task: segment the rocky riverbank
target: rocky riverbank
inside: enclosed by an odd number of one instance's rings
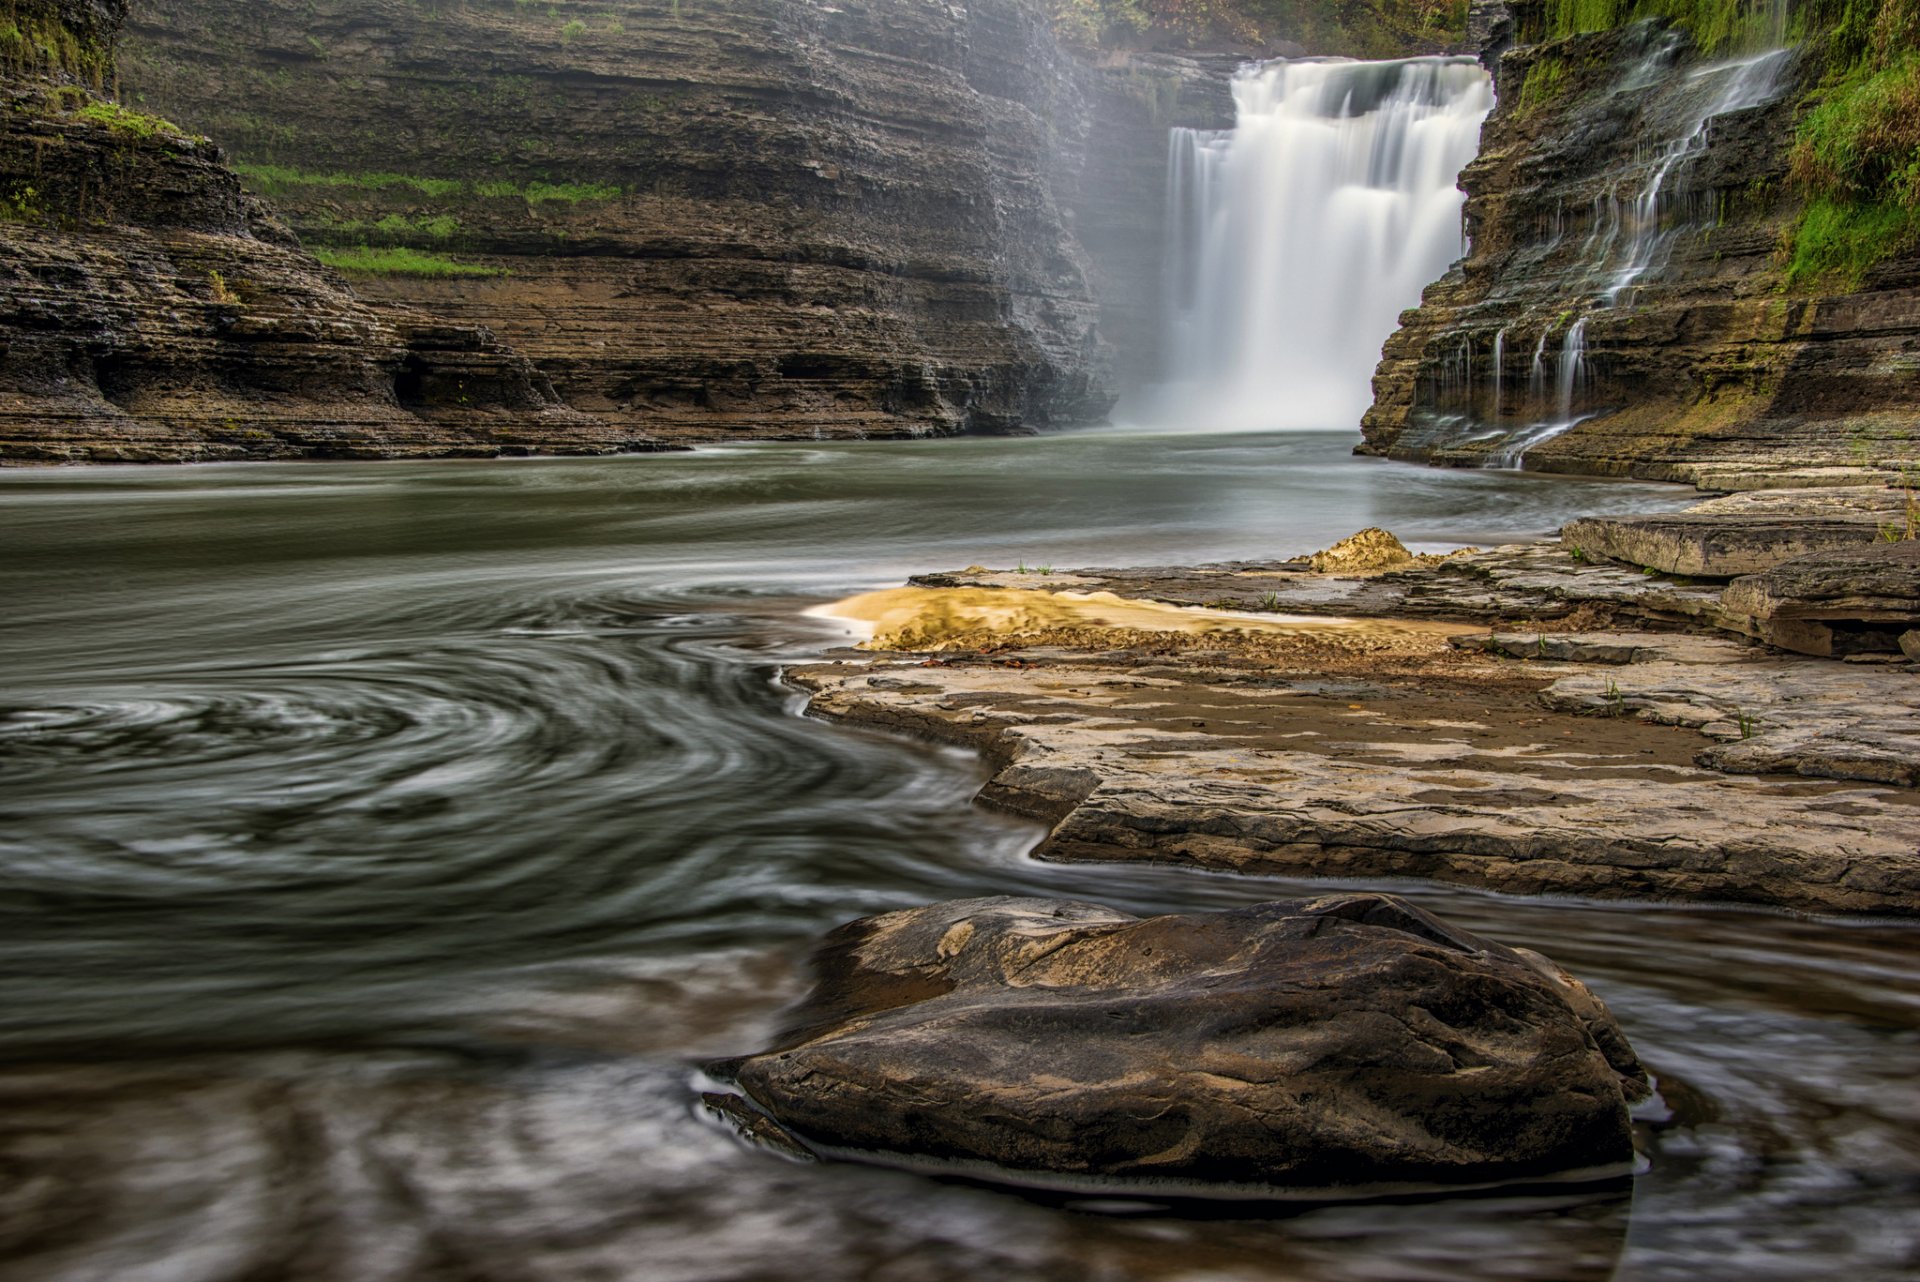
[[[1157,861],[1247,873],[1447,879],[1505,891],[1747,903],[1815,912],[1920,913],[1920,688],[1905,646],[1920,623],[1920,543],[1888,538],[1903,492],[1862,487],[1755,494],[1708,502],[1690,514],[1746,548],[1739,568],[1768,567],[1727,581],[1616,562],[1573,537],[1613,530],[1616,552],[1672,518],[1573,524],[1562,539],[1343,573],[1316,573],[1304,562],[1056,573],[967,571],[921,577],[911,591],[847,603],[841,612],[879,630],[866,653],[788,670],[817,715],[975,745],[997,766],[981,800],[1049,822],[1041,859]],[[1819,509],[1856,536],[1837,552],[1768,536],[1782,513]]]

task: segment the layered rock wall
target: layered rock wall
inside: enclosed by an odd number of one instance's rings
[[[104,97],[119,6],[102,0],[63,0],[26,15],[58,57],[7,62],[0,81],[0,339],[0,462],[145,461],[521,452],[610,452],[647,442],[562,407],[543,377],[483,329],[444,325],[414,312],[375,312],[306,253],[225,167],[214,144]]]
[[[1110,333],[1150,342],[1165,126],[1219,121],[1227,108],[1218,75],[1182,58],[1094,68],[1060,49],[1034,0],[982,0],[964,8],[922,0],[770,0],[523,4],[510,0],[312,0],[147,0],[126,48],[127,79],[141,99],[232,146],[249,180],[325,258],[343,265],[361,293],[495,331],[533,359],[571,405],[632,429],[677,439],[1011,431],[1100,420],[1116,395]],[[395,248],[431,260],[422,270],[393,270]]]
[[[1530,469],[1715,481],[1817,466],[1897,468],[1914,459],[1920,428],[1920,261],[1894,259],[1875,268],[1858,286],[1788,284],[1782,245],[1800,209],[1786,172],[1796,113],[1825,70],[1818,44],[1761,62],[1753,54],[1705,59],[1687,35],[1654,22],[1546,41],[1544,5],[1481,5],[1475,19],[1497,74],[1498,108],[1485,127],[1481,156],[1463,173],[1471,249],[1385,346],[1362,451],[1466,466],[1518,455]],[[1729,102],[1736,108],[1702,118],[1703,111]]]

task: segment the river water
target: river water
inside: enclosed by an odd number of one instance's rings
[[[1414,469],[1346,457],[1347,437],[1106,435],[1007,441],[755,446],[619,460],[61,470],[0,476],[0,1276],[11,1282],[266,1282],[1073,1279],[1895,1279],[1920,1268],[1920,934],[1895,925],[1519,899],[1434,887],[1402,888],[1454,921],[1563,961],[1610,1001],[1663,1088],[1643,1122],[1651,1161],[1631,1188],[1206,1215],[1102,1208],[862,1167],[807,1167],[743,1147],[695,1109],[695,1064],[756,1047],[800,988],[808,940],[851,916],[968,894],[1058,893],[1145,911],[1237,904],[1327,887],[1152,869],[1045,866],[1026,859],[1035,829],[969,807],[982,771],[968,755],[807,722],[775,671],[843,639],[804,607],[928,568],[1173,562],[1299,553],[1376,522],[1430,547],[1547,533],[1569,514],[1677,503],[1653,487]]]

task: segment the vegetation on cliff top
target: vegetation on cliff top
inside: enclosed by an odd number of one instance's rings
[[[1235,43],[1254,46],[1292,40],[1313,53],[1382,58],[1437,51],[1464,40],[1468,0],[1309,0],[1050,0],[1056,30],[1071,43],[1108,47],[1158,43]]]
[[[1830,75],[1820,102],[1801,119],[1791,163],[1792,178],[1808,199],[1792,238],[1788,282],[1791,287],[1827,279],[1856,287],[1878,261],[1920,248],[1920,0],[1827,0],[1814,9],[1829,22]]]
[[[1545,32],[1538,33],[1548,39],[1560,39],[1583,33],[1605,31],[1646,19],[1661,19],[1690,33],[1701,50],[1710,53],[1769,44],[1784,35],[1785,6],[1741,0],[1546,0],[1544,7]]]

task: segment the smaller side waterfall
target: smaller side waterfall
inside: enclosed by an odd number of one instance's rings
[[[1586,319],[1575,321],[1564,338],[1558,364],[1556,383],[1558,420],[1563,423],[1571,422],[1574,396],[1586,381],[1586,346],[1585,341]]]
[[[1533,353],[1527,384],[1530,422],[1510,429],[1503,421],[1501,338],[1497,338],[1489,426],[1510,434],[1486,459],[1491,467],[1520,467],[1526,451],[1560,435],[1590,415],[1576,415],[1576,405],[1592,381],[1586,342],[1588,321],[1607,310],[1632,306],[1642,282],[1661,273],[1679,238],[1704,226],[1713,210],[1698,199],[1689,203],[1674,191],[1686,166],[1707,150],[1716,118],[1767,103],[1777,96],[1791,51],[1777,48],[1688,70],[1677,88],[1679,108],[1672,132],[1656,147],[1639,151],[1591,201],[1586,234],[1572,257],[1573,319],[1562,336],[1558,356],[1549,360],[1548,349],[1558,322],[1545,325]],[[1643,92],[1676,47],[1669,41],[1626,77],[1616,92]],[[1549,225],[1541,229],[1543,253],[1551,253],[1565,237],[1565,211],[1557,205]]]
[[[1168,158],[1169,241],[1166,271],[1168,380],[1161,414],[1210,428],[1295,430],[1356,425],[1371,401],[1371,376],[1398,317],[1463,251],[1459,171],[1477,153],[1480,125],[1492,107],[1491,80],[1472,58],[1435,58],[1378,63],[1319,60],[1285,61],[1243,68],[1233,81],[1237,126],[1227,133],[1174,129]]]
[[[1496,424],[1502,419],[1503,381],[1506,327],[1502,327],[1495,334],[1492,345],[1490,381],[1491,421]]]

